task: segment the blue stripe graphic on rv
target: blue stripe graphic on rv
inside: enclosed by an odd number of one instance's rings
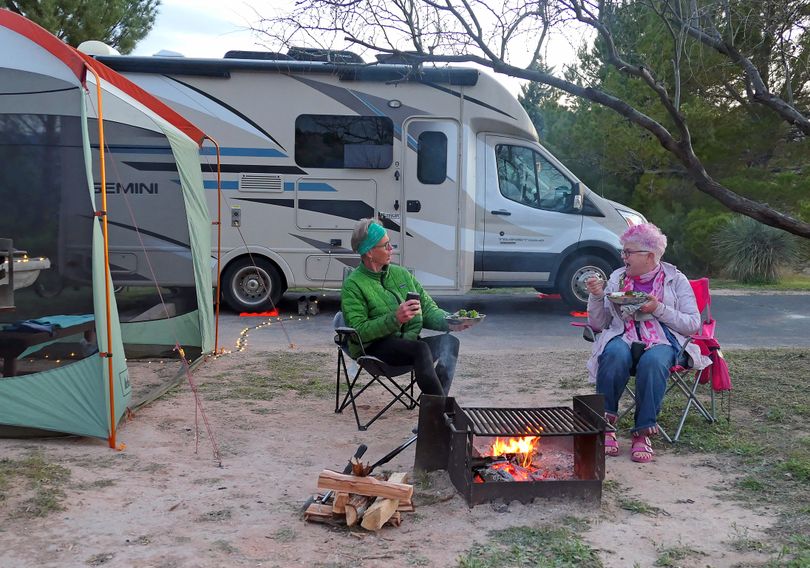
[[[269,148],[254,148],[232,147],[220,147],[220,156],[239,157],[287,157],[286,154],[275,149]],[[207,146],[200,149],[200,155],[209,156],[216,156],[216,148]]]
[[[300,209],[344,218],[354,221],[363,218],[369,218],[374,216],[374,208],[362,201],[356,200],[347,200],[299,198],[297,207]],[[236,197],[235,200],[292,208],[296,207],[294,198],[258,198]],[[389,230],[400,232],[400,225],[386,217],[381,220],[384,227]]]
[[[338,192],[335,188],[328,184],[320,182],[301,182],[299,185],[299,191],[326,192]],[[221,189],[226,190],[239,190],[239,182],[232,180],[223,180],[221,183]],[[204,189],[217,189],[216,180],[203,180]],[[284,192],[291,192],[295,190],[295,186],[293,182],[285,182],[284,187]]]
[[[222,190],[238,190],[238,181],[227,181],[223,180],[220,185]],[[217,184],[216,180],[204,180],[203,183],[205,189],[217,189]]]
[[[153,155],[157,154],[164,155],[172,155],[172,148],[168,146],[154,146],[132,145],[107,145],[107,152],[114,154],[128,153],[133,154],[144,154]],[[90,145],[92,149],[98,149],[98,144],[94,145]]]

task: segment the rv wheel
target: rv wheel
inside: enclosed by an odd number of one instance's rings
[[[600,257],[588,255],[575,258],[566,265],[560,275],[558,289],[564,301],[576,310],[583,310],[587,307],[588,293],[585,282],[593,273],[598,273],[605,282],[612,271],[609,263]]]
[[[255,266],[249,257],[243,257],[233,262],[222,275],[222,295],[225,302],[230,308],[238,312],[245,311],[253,312],[273,309],[283,294],[282,278],[277,268],[267,260],[254,257]]]

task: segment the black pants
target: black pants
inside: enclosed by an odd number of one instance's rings
[[[413,340],[391,337],[374,341],[371,345],[367,346],[365,350],[368,355],[372,355],[393,366],[413,365],[417,383],[422,393],[441,396],[447,396],[452,382],[457,361],[460,341],[454,336],[446,333]],[[434,360],[436,364],[434,369]]]

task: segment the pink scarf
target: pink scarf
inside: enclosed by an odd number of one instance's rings
[[[633,318],[624,322],[625,330],[623,337],[625,342],[629,345],[636,341],[644,342],[646,350],[655,345],[666,345],[670,344],[659,321],[653,318],[648,320],[637,322]],[[649,282],[652,281],[652,289],[649,293],[663,304],[663,292],[665,275],[660,263],[656,268],[645,274],[635,277],[622,276],[619,285],[622,292],[634,291],[636,284],[646,284],[645,288],[649,288]]]

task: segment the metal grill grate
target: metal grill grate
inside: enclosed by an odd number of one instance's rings
[[[503,409],[495,408],[461,408],[462,412],[471,426],[473,434],[477,436],[541,436],[592,434],[598,434],[599,431],[575,414],[571,408],[565,407],[546,407],[542,408]]]

